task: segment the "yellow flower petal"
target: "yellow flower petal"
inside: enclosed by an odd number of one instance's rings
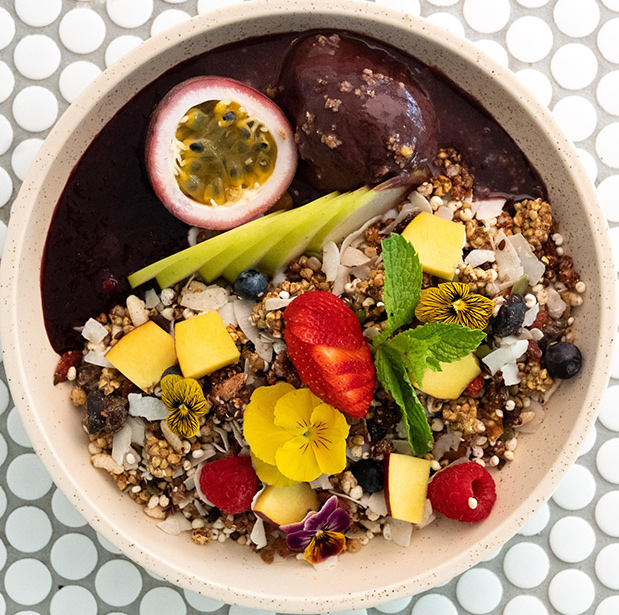
[[[312,424],[310,435],[311,446],[322,473],[329,474],[336,474],[344,470],[346,466],[346,441],[349,431],[349,427],[343,414],[324,402],[314,410],[311,420]]]
[[[286,477],[278,470],[276,466],[267,463],[261,460],[252,453],[251,454],[252,462],[257,475],[260,480],[268,485],[280,487],[285,487],[294,485],[297,481],[292,480]]]
[[[318,464],[309,439],[303,436],[297,436],[286,442],[276,453],[276,464],[279,471],[285,476],[298,482],[310,482],[316,479],[323,473]]]
[[[244,414],[244,436],[254,454],[263,461],[272,465],[276,464],[275,457],[276,451],[291,437],[286,431],[274,423],[274,409],[278,400],[289,392],[294,391],[294,387],[287,383],[279,383],[272,386],[258,388],[254,392]]]
[[[292,436],[297,436],[305,434],[309,430],[311,417],[315,407],[322,404],[321,400],[311,393],[309,389],[304,388],[293,391],[280,398],[275,407],[274,416],[274,420],[275,424],[283,428]]]

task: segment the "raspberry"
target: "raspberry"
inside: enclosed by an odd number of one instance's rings
[[[203,468],[200,477],[200,487],[205,497],[222,511],[228,514],[238,514],[249,510],[254,496],[258,490],[258,478],[252,466],[250,457],[229,457],[206,464]]]
[[[489,472],[476,462],[469,462],[448,467],[435,475],[428,487],[428,496],[434,510],[439,512],[449,518],[464,522],[473,522],[480,521],[488,517],[496,501],[496,492],[495,483]]]

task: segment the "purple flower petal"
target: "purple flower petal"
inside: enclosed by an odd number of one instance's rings
[[[291,533],[301,531],[305,529],[305,525],[309,518],[316,515],[318,513],[315,511],[309,511],[305,517],[301,522],[285,525],[280,526],[280,529],[287,533]]]
[[[324,528],[330,516],[337,508],[338,504],[338,500],[337,496],[332,496],[323,506],[318,513],[317,513],[310,518],[305,518],[305,529],[314,531],[315,532]]]
[[[326,531],[344,533],[350,528],[350,518],[347,512],[340,508],[337,508],[329,517],[323,529]]]
[[[308,546],[316,534],[313,532],[305,531],[301,530],[287,535],[286,540],[288,547],[292,550],[296,552],[303,552]]]

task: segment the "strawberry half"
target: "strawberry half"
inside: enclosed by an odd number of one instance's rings
[[[355,418],[365,418],[372,399],[376,382],[375,368],[369,348],[363,335],[360,323],[352,310],[339,297],[327,292],[316,291],[306,293],[296,298],[284,311],[285,327],[284,337],[289,355],[302,381],[314,394],[337,409]]]

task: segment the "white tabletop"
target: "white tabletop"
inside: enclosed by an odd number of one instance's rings
[[[589,436],[577,462],[552,498],[507,545],[491,558],[443,586],[419,596],[382,606],[380,612],[417,615],[498,614],[507,615],[586,614],[619,615],[619,383],[611,380],[596,428]],[[180,590],[134,565],[92,530],[55,487],[30,446],[4,382],[0,383],[0,615],[182,615],[211,612],[247,615],[251,612]],[[378,0],[382,4],[419,14],[455,33],[467,37],[500,62],[511,68],[551,111],[575,145],[599,193],[619,256],[619,251],[619,189],[619,0]],[[11,203],[43,138],[59,115],[102,70],[144,39],[181,20],[219,6],[235,4],[233,0],[0,0],[0,247],[4,239]],[[619,356],[612,372],[619,379]]]

